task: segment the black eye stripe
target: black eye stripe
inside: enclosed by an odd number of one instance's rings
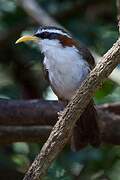
[[[35,36],[40,37],[42,39],[56,39],[59,34],[57,33],[43,32],[35,34]]]
[[[46,32],[42,32],[40,33],[36,33],[35,36],[40,37],[42,39],[44,39],[49,38],[50,34],[51,33]]]
[[[62,34],[51,32],[40,32],[42,33],[37,33],[34,35],[42,39],[58,39],[58,37]],[[63,35],[61,36],[65,36],[67,35]]]
[[[59,35],[58,33],[49,33],[51,34],[49,39],[57,39]]]
[[[43,39],[43,38],[47,38],[48,37],[48,33],[46,32],[41,32],[43,33],[38,33],[34,35],[38,37],[39,37]]]

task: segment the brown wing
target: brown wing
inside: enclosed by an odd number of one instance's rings
[[[80,52],[84,59],[90,64],[92,70],[95,66],[95,62],[93,57],[89,50],[85,47],[81,46],[80,48]]]
[[[85,58],[83,59],[87,61],[90,66],[90,67],[92,70],[95,66],[95,62],[94,58],[91,53],[86,46],[79,42],[80,41],[75,41],[75,45],[78,50],[79,50],[79,54],[83,56],[81,57]]]

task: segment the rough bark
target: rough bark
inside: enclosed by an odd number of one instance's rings
[[[120,61],[119,59],[120,57],[119,52],[120,48],[119,45],[119,41],[117,41],[115,45],[108,52],[103,58],[103,61],[99,63],[98,64],[84,83],[83,86],[79,89],[77,93],[72,100],[65,109],[63,113],[61,115],[58,122],[56,124],[53,129],[53,130],[44,146],[43,147],[40,153],[36,158],[26,175],[24,179],[24,180],[33,179],[31,180],[42,178],[46,172],[48,168],[51,163],[62,149],[68,140],[71,135],[72,129],[73,128],[75,123],[79,117],[82,113],[89,102],[92,95],[95,91],[100,85],[103,80],[108,76]],[[47,25],[50,23],[49,20]],[[42,14],[46,15],[44,13],[44,12]],[[32,16],[33,18],[36,16]],[[39,15],[37,18],[39,17],[40,19]],[[41,19],[40,22],[41,24]]]
[[[47,141],[44,145],[41,151],[38,155],[35,160],[26,174],[24,178],[24,180],[28,180],[42,179],[42,178],[45,174],[48,168],[52,162],[63,148],[71,136],[72,130],[77,120],[83,112],[85,108],[89,102],[91,98],[91,97],[100,86],[101,84],[110,74],[120,61],[120,52],[119,54],[120,48],[120,41],[118,40],[109,51],[105,54],[101,60],[91,72],[90,74],[74,96],[61,115],[59,119],[53,129]]]

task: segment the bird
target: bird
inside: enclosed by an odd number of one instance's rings
[[[53,91],[57,96],[59,101],[62,101],[66,105],[68,104],[77,90],[82,84],[90,72],[95,66],[95,62],[93,57],[91,53],[86,46],[81,43],[74,38],[68,31],[58,27],[50,26],[42,26],[32,35],[27,35],[20,38],[16,41],[16,44],[22,42],[33,41],[37,44],[41,52],[44,56],[44,62],[43,60],[44,69],[44,73],[46,78],[49,82]],[[97,120],[97,111],[96,111],[93,99],[91,99],[88,105],[76,123],[72,133],[71,140],[71,147],[73,151],[78,151],[87,146],[87,145],[91,145],[95,147],[99,147],[100,143],[100,134],[98,125]]]

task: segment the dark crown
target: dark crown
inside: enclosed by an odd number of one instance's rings
[[[36,33],[35,32],[35,36],[40,37],[42,39],[49,39],[50,40],[55,39],[59,39],[60,36],[65,36],[63,37],[71,38],[70,34],[66,31],[61,28],[56,27],[52,26],[43,26],[45,27],[40,27]]]

